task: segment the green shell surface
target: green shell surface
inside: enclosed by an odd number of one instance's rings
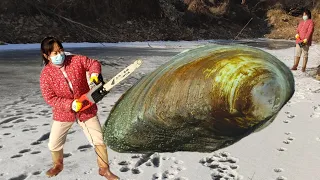
[[[255,48],[237,45],[228,46],[208,45],[183,52],[175,56],[168,62],[162,65],[151,73],[144,77],[124,94],[116,103],[103,127],[104,139],[109,147],[118,152],[136,152],[134,153],[189,151],[200,152],[211,152],[230,145],[238,141],[249,134],[262,129],[271,123],[281,109],[294,94],[294,78],[289,68],[277,58],[266,52]]]

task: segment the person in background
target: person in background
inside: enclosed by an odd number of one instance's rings
[[[77,100],[81,95],[86,93],[90,90],[86,76],[88,71],[91,77],[89,82],[99,83],[99,79],[98,77],[101,72],[101,64],[97,61],[81,55],[66,55],[60,41],[53,37],[46,37],[41,43],[41,53],[44,65],[40,75],[40,88],[45,102],[52,107],[53,115],[53,120],[49,138],[48,146],[52,156],[53,166],[46,173],[47,177],[57,176],[63,169],[63,149],[68,131],[76,121],[82,128],[87,138],[95,147],[99,169],[99,174],[110,180],[120,179],[109,170],[107,149],[103,139],[102,131],[100,123],[97,117],[97,105],[94,105],[87,109],[80,112],[83,104]]]
[[[303,20],[299,23],[297,30],[297,34],[295,35],[296,41],[296,50],[294,64],[291,70],[297,70],[297,68],[299,64],[301,54],[303,55],[303,59],[302,72],[305,72],[307,63],[308,61],[308,55],[309,47],[311,46],[312,42],[312,38],[314,30],[314,23],[312,19],[311,18],[311,14],[310,10],[307,9],[303,11],[303,17],[302,15]]]

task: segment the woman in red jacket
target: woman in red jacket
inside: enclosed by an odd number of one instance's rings
[[[301,54],[303,55],[304,59],[302,67],[302,72],[305,72],[307,63],[308,61],[308,55],[309,47],[311,46],[312,42],[312,38],[314,30],[314,23],[312,19],[311,18],[311,14],[310,10],[306,9],[303,13],[303,21],[300,22],[297,29],[296,40],[296,51],[294,64],[292,68],[291,69],[296,71],[299,64]]]
[[[60,41],[53,37],[46,37],[41,43],[41,50],[44,66],[40,76],[40,86],[43,97],[46,103],[52,107],[53,115],[53,121],[48,144],[49,149],[52,155],[53,165],[46,173],[48,177],[55,176],[63,170],[63,147],[69,130],[75,121],[81,126],[87,138],[95,146],[95,150],[98,156],[99,175],[106,177],[109,180],[119,179],[109,170],[107,149],[103,139],[102,131],[100,123],[97,117],[97,106],[95,105],[83,111],[79,112],[83,104],[77,100],[81,95],[86,93],[89,91],[89,87],[86,76],[87,71],[91,75],[90,82],[99,83],[98,75],[101,73],[101,65],[97,60],[89,59],[88,57],[79,55],[65,55],[63,47]]]

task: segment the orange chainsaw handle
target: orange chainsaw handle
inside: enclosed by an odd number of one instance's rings
[[[82,103],[82,107],[79,112],[83,111],[89,108],[94,104],[96,103],[90,101],[87,96],[87,94],[84,94],[77,100]]]
[[[109,91],[106,91],[104,88],[104,83],[99,83],[101,84],[96,85],[90,89],[90,91],[85,94],[81,95],[81,97],[77,100],[82,103],[82,107],[79,112],[87,109],[101,100],[102,100],[103,97],[109,93]]]

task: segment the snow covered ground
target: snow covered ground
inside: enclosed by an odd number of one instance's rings
[[[170,153],[156,153],[149,155],[122,153],[118,153],[109,149],[109,158],[111,165],[111,170],[122,179],[131,180],[151,180],[162,179],[185,180],[205,180],[226,179],[235,180],[239,179],[248,180],[320,180],[320,130],[320,82],[314,79],[316,68],[320,59],[320,46],[315,44],[310,49],[309,61],[306,74],[301,72],[301,61],[298,71],[293,72],[296,83],[296,90],[294,95],[287,105],[283,108],[273,123],[261,131],[250,135],[237,143],[213,153],[180,152]],[[39,54],[39,44],[28,44],[24,45],[0,45],[0,180],[47,179],[45,172],[51,165],[51,159],[47,144],[50,131],[51,119],[51,109],[43,101],[40,93],[38,80],[41,69],[41,60]],[[99,103],[99,118],[103,125],[113,105],[123,93],[139,79],[170,59],[174,55],[184,50],[215,41],[196,41],[194,42],[147,42],[102,44],[98,43],[70,43],[64,44],[66,51],[83,54],[101,61],[103,66],[103,74],[106,79],[110,78],[137,58],[141,58],[144,62],[140,68],[129,78],[112,90],[110,94]],[[65,156],[65,166],[63,171],[57,176],[50,179],[69,180],[93,180],[104,179],[98,175],[95,153],[78,125],[74,124],[68,135],[64,150]],[[284,43],[293,43],[288,41],[277,42],[277,41],[268,42],[268,47],[260,44],[265,40],[252,40],[248,44],[257,46],[277,57],[290,67],[293,63],[294,48],[277,49]],[[275,47],[277,43],[281,44]]]

